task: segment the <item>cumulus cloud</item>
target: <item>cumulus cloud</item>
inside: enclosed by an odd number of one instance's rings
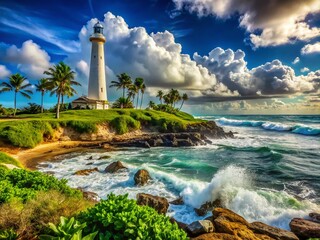
[[[310,54],[316,53],[320,53],[320,42],[317,42],[313,44],[308,44],[301,49],[301,54],[305,55]]]
[[[298,57],[296,57],[292,63],[295,64],[299,63],[300,62],[300,58]]]
[[[11,73],[6,67],[7,66],[1,65],[0,66],[0,79],[4,79],[8,77]]]
[[[38,79],[44,76],[43,73],[50,65],[50,57],[47,52],[38,45],[31,40],[29,40],[24,42],[20,49],[15,45],[0,44],[0,61],[4,63],[11,64],[15,64],[18,70],[27,75],[28,78],[34,79]]]
[[[308,72],[311,70],[309,68],[305,67],[299,70],[303,73]]]
[[[246,29],[250,34],[249,39],[255,47],[275,46],[292,42],[299,40],[306,41],[316,37],[320,36],[320,28],[310,26],[306,20],[306,17],[319,12],[320,0],[307,0],[303,1],[297,0],[279,0],[267,1],[245,0],[173,0],[178,10],[186,9],[191,12],[195,12],[200,16],[213,15],[220,18],[227,18],[233,15],[239,14],[240,26]]]

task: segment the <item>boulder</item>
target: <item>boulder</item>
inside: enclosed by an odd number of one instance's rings
[[[187,224],[186,224],[182,222],[180,222],[176,220],[172,217],[171,216],[170,221],[172,224],[176,223],[180,229],[184,230],[185,231],[187,227]]]
[[[206,233],[194,238],[190,238],[193,240],[242,240],[239,237],[228,234],[222,233]]]
[[[211,202],[207,202],[203,204],[202,204],[200,208],[195,208],[195,212],[196,212],[198,216],[202,216],[206,215],[208,211],[212,211],[214,207],[215,209],[216,207],[220,208],[222,207],[222,203],[220,199],[216,199],[215,201]]]
[[[216,219],[216,218],[222,216],[220,217],[225,217],[228,221],[233,222],[237,222],[242,224],[248,227],[250,225],[244,218],[230,210],[225,208],[215,208],[212,213],[213,213],[213,218]]]
[[[97,159],[99,160],[107,159],[112,158],[110,156],[106,155],[107,156],[102,156]]]
[[[135,185],[139,185],[143,186],[143,185],[147,184],[148,180],[152,179],[151,178],[148,171],[144,169],[140,169],[142,170],[138,170],[135,174],[134,177]]]
[[[299,238],[305,239],[312,238],[320,238],[320,223],[314,222],[312,221],[299,218],[295,218],[293,219],[292,219],[289,225],[292,232],[296,234]]]
[[[127,169],[127,168],[123,166],[123,164],[119,161],[115,162],[113,162],[105,168],[105,172],[110,173],[114,173],[118,171],[123,169]]]
[[[188,233],[192,236],[198,236],[201,234],[207,233],[214,232],[214,227],[212,222],[207,220],[198,220],[200,221],[196,221],[188,225],[186,229]]]
[[[310,212],[309,217],[312,218],[312,221],[320,222],[320,213],[313,213],[315,212],[311,213]]]
[[[93,172],[97,172],[98,170],[98,168],[94,168],[92,169],[87,169],[79,170],[74,173],[74,175],[83,175],[81,176],[85,175],[88,175]]]
[[[86,160],[93,160],[93,156],[91,156]]]
[[[289,231],[274,227],[268,225],[260,222],[252,222],[249,227],[253,232],[257,234],[261,234],[266,235],[274,239],[279,240],[298,240],[298,237],[293,233]]]
[[[184,203],[184,201],[182,197],[180,197],[170,202],[170,204],[177,205],[183,205]]]
[[[94,202],[99,202],[100,198],[96,193],[88,191],[83,191],[83,195],[84,199]]]
[[[166,198],[152,195],[144,193],[141,193],[137,194],[137,204],[140,205],[148,206],[153,208],[159,213],[165,214],[167,212],[169,205],[169,204]]]

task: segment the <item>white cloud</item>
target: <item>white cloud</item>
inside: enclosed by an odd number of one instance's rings
[[[300,58],[298,57],[296,57],[292,63],[295,64],[299,63],[300,62]]]
[[[305,67],[299,70],[303,73],[308,72],[311,70],[309,68]]]
[[[14,45],[0,44],[0,59],[3,63],[16,64],[18,70],[27,75],[28,78],[34,79],[38,79],[44,77],[43,72],[49,68],[50,64],[50,57],[47,52],[38,45],[31,40],[29,40],[24,42],[20,48]]]
[[[0,79],[4,79],[8,77],[10,77],[8,76],[12,73],[5,67],[7,66],[1,65],[0,66]]]
[[[320,42],[317,42],[313,44],[308,44],[304,46],[301,50],[301,54],[305,55],[310,54],[316,53],[320,53]]]
[[[293,0],[275,0],[271,3],[267,1],[239,0],[173,0],[178,10],[186,9],[191,12],[195,12],[200,16],[213,15],[220,18],[227,18],[233,15],[239,14],[240,25],[250,33],[250,39],[254,46],[255,47],[275,46],[292,42],[298,40],[307,41],[320,35],[320,28],[310,26],[305,19],[311,14],[319,12],[320,0],[311,0],[305,1]]]

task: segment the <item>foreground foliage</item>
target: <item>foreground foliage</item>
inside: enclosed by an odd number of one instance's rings
[[[20,162],[13,158],[2,152],[0,152],[0,167],[2,163],[3,164],[10,164],[20,168],[24,168],[23,167]]]
[[[110,194],[107,199],[102,201],[86,211],[81,213],[78,218],[81,223],[86,223],[85,233],[92,233],[98,231],[99,233],[99,239],[153,239],[158,240],[165,239],[180,240],[187,239],[186,233],[178,228],[177,224],[172,224],[169,218],[163,215],[159,214],[152,208],[145,206],[141,206],[137,205],[135,200],[128,200],[127,195],[121,196],[117,196],[113,194]]]

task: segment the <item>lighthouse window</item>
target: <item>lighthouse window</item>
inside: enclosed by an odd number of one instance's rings
[[[103,88],[101,88],[101,92],[103,92]]]
[[[95,54],[94,57],[95,58],[96,58]]]
[[[100,59],[102,59],[102,56],[100,56]]]

